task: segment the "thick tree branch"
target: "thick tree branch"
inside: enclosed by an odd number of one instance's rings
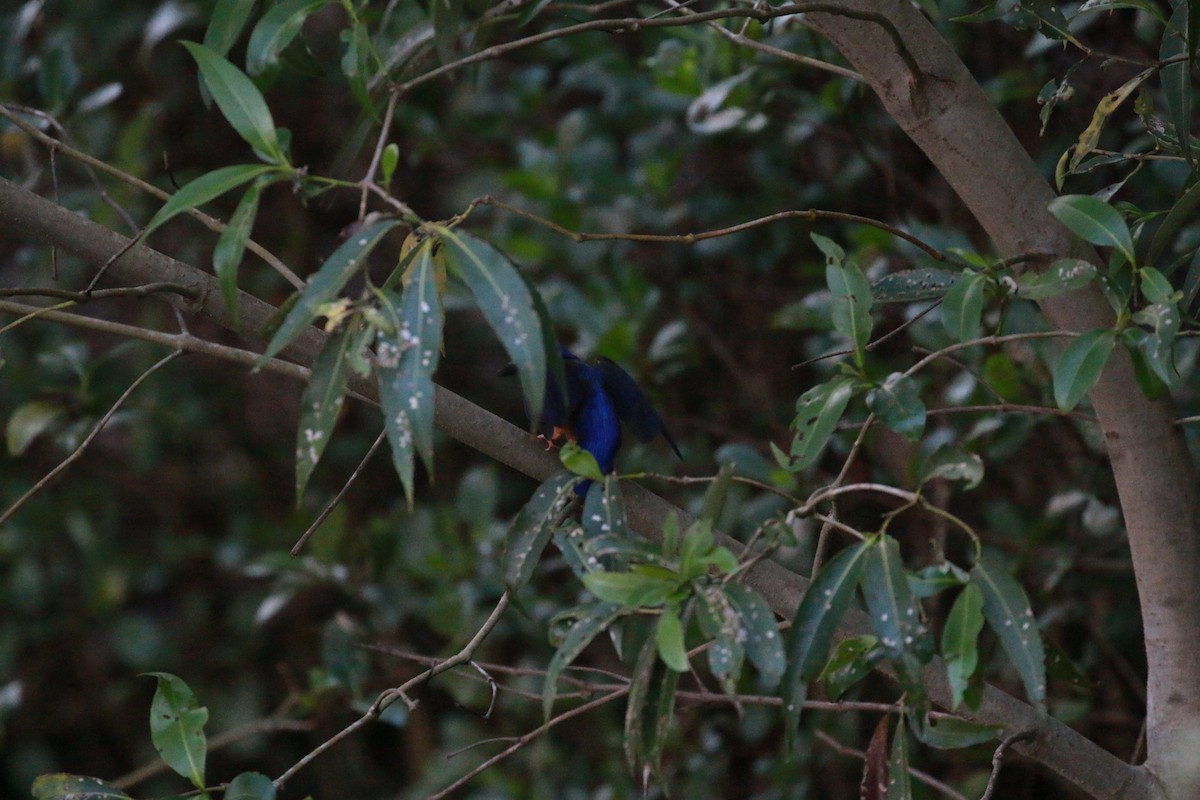
[[[1115,800],[1148,800],[1155,797],[1146,771],[1125,764],[1067,726],[997,689],[987,688],[981,708],[969,718],[1003,728],[1005,735],[1031,731],[1037,739],[1015,747],[1099,798]],[[128,239],[0,177],[0,224],[19,237],[53,244],[99,267],[128,243]],[[436,398],[436,425],[451,437],[535,479],[544,480],[562,468],[555,455],[545,452],[530,434],[440,386]],[[142,245],[134,246],[109,268],[109,277],[134,284],[165,281],[199,289],[200,300],[193,304],[175,295],[157,295],[165,301],[191,313],[201,313],[230,330],[256,330],[276,311],[274,307],[244,292],[239,298],[241,325],[237,326],[224,304],[214,277]],[[763,560],[747,571],[747,583],[763,595],[777,614],[792,618],[809,581],[773,561]],[[668,516],[676,513],[686,526],[690,516],[638,484],[622,487],[629,521],[641,534],[657,539]],[[282,352],[284,356],[306,365],[313,363],[327,336],[311,326]],[[925,682],[933,700],[947,707],[951,698],[943,664],[936,659],[925,671]],[[870,631],[865,613],[850,613],[840,635],[851,636]],[[351,382],[352,390],[374,399],[375,387],[364,381]],[[740,553],[743,545],[724,536],[721,543]]]
[[[1200,675],[1194,644],[1200,636],[1200,604],[1194,599],[1200,576],[1200,505],[1195,468],[1179,431],[1172,427],[1173,409],[1168,402],[1151,402],[1139,391],[1127,353],[1117,347],[1091,397],[1105,437],[1130,540],[1142,610],[1148,661],[1148,765],[1166,784],[1169,797],[1187,800],[1199,796],[1194,753],[1200,730]],[[937,167],[1005,255],[1034,251],[1096,259],[1096,255],[1080,245],[1045,209],[1055,193],[949,45],[911,3],[900,0],[846,0],[844,7],[855,14],[867,9],[887,15],[920,67],[916,76],[878,25],[866,24],[847,15],[811,14],[810,20],[864,76],[889,113]],[[1052,324],[1064,330],[1084,331],[1113,325],[1113,315],[1098,289],[1093,287],[1041,303]],[[1097,796],[1111,796],[1104,785],[1087,786]]]

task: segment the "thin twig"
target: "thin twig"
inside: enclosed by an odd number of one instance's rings
[[[434,677],[459,665],[471,661],[474,653],[497,624],[509,604],[510,596],[506,591],[499,599],[495,607],[473,637],[455,654],[430,667],[400,686],[386,690],[378,696],[366,713],[339,732],[320,744],[316,748],[296,762],[274,781],[276,789],[282,788],[286,781],[327,750],[379,717],[385,709],[397,700],[403,699],[412,707],[412,702],[408,697],[408,692],[426,683]]]
[[[965,795],[927,773],[909,766],[908,773],[921,782],[955,800],[968,800]],[[815,734],[818,740],[825,744],[838,753],[865,760],[866,754],[862,751],[845,745],[830,735],[820,730],[816,730]]]
[[[327,504],[297,541],[290,552],[292,557],[296,557],[309,539],[334,510],[342,501],[350,488],[359,477],[368,463],[386,439],[386,429],[380,434],[336,496]]]
[[[6,522],[32,497],[47,486],[71,464],[78,459],[133,392],[156,371],[184,353],[182,350],[176,350],[163,358],[140,375],[125,390],[79,445],[61,462],[15,501],[0,517],[0,527]]]
[[[997,748],[992,759],[992,770],[985,791],[979,800],[991,800],[1002,765],[1004,753],[1014,744],[1019,741],[1031,740],[1035,737],[1032,732],[1022,731],[1006,737]]]

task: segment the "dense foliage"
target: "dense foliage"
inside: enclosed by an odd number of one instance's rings
[[[953,193],[806,19],[751,3],[704,4],[730,17],[689,24],[678,4],[513,2],[29,3],[0,15],[0,176],[214,276],[204,297],[169,288],[122,294],[118,266],[86,296],[98,266],[0,229],[0,415],[7,433],[0,496],[0,793],[54,797],[112,782],[136,798],[221,786],[227,796],[272,797],[271,783],[357,720],[369,721],[286,779],[281,797],[430,797],[509,748],[457,791],[461,797],[856,797],[865,771],[890,762],[899,797],[980,797],[992,778],[997,728],[942,713],[978,707],[985,680],[1049,712],[1121,759],[1141,753],[1145,668],[1135,581],[1103,440],[1085,399],[1114,349],[1132,354],[1143,394],[1174,397],[1182,418],[1196,406],[1192,305],[1200,286],[1190,91],[1196,37],[1185,3],[1089,2],[1066,11],[1040,3],[921,3],[1063,196],[1052,213],[1110,259],[998,257]],[[554,340],[625,365],[652,399],[685,454],[628,436],[617,467],[683,511],[649,531],[624,517],[643,500],[570,446],[561,450],[568,471],[532,481],[434,431],[433,381],[525,427],[561,366]],[[1101,284],[1119,320],[1111,330],[1054,332],[1035,302]],[[763,557],[815,579],[786,632],[747,572]],[[1075,797],[1043,768],[1007,756],[992,798]],[[316,324],[327,334],[307,386],[267,363]],[[400,694],[390,692],[466,646],[486,622],[495,625],[466,663]],[[36,295],[122,329],[21,316]],[[161,363],[180,328],[219,347]],[[156,302],[173,291],[189,304],[224,303],[232,324]],[[922,670],[943,657],[951,700],[929,696]],[[308,539],[299,538],[342,489],[382,433],[384,443]],[[213,233],[189,213],[199,207],[225,222]],[[263,326],[256,297],[282,309]],[[174,195],[165,204],[127,175]]]

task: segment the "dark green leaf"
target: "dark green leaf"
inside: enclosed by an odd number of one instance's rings
[[[255,151],[265,161],[279,165],[287,164],[281,147],[279,136],[269,109],[259,90],[249,78],[221,55],[200,44],[184,41],[184,45],[196,61],[204,81],[225,118],[235,130]]]
[[[473,294],[482,313],[504,346],[519,375],[532,421],[540,419],[545,390],[547,364],[542,322],[536,308],[532,293],[525,280],[505,256],[489,244],[461,231],[440,226],[435,229],[444,246],[449,263]]]
[[[1001,733],[999,728],[969,721],[964,719],[940,717],[935,720],[916,710],[911,710],[908,715],[909,724],[913,732],[922,743],[938,749],[959,749],[994,740]]]
[[[1158,270],[1152,267],[1145,267],[1138,270],[1139,286],[1142,294],[1149,303],[1156,304],[1173,304],[1178,301],[1181,295],[1172,285],[1168,279]]]
[[[198,788],[205,788],[206,737],[203,730],[208,718],[208,710],[200,705],[187,684],[175,675],[160,672],[146,674],[157,679],[158,685],[151,705],[150,724],[152,742],[163,761],[176,772],[189,780]]]
[[[973,585],[978,585],[983,595],[983,614],[989,625],[996,633],[1004,650],[1022,678],[1030,702],[1044,711],[1046,692],[1045,659],[1041,637],[1026,594],[1021,586],[1003,566],[986,549],[983,557],[971,571]]]
[[[371,60],[372,50],[369,29],[361,19],[356,21],[352,29],[344,32],[343,37],[347,44],[347,49],[341,61],[342,71],[348,81],[352,93],[362,108],[374,118],[379,119],[379,113],[371,99],[369,84],[371,77]],[[391,171],[384,166],[385,183],[390,179]],[[391,166],[394,170],[394,159]]]
[[[218,0],[209,21],[202,44],[220,56],[227,54],[240,35],[254,7],[254,3],[243,0]]]
[[[284,0],[264,13],[251,34],[247,47],[246,60],[247,71],[251,75],[258,75],[278,62],[280,54],[295,38],[300,32],[306,19],[315,11],[326,4],[324,0]]]
[[[567,473],[559,473],[541,485],[515,518],[508,531],[506,550],[503,558],[505,585],[513,592],[528,582],[562,512],[574,497],[574,488],[579,479]]]
[[[590,487],[585,499],[582,517],[584,529],[591,537],[609,535],[622,539],[628,536],[624,506],[621,496],[619,478],[610,475],[603,478]]]
[[[918,441],[923,433],[926,420],[926,408],[920,396],[920,387],[914,379],[899,372],[894,372],[888,376],[882,384],[869,392],[866,399],[868,407],[884,425],[910,441]]]
[[[942,637],[942,654],[946,661],[948,680],[952,695],[952,710],[961,704],[969,682],[978,665],[978,636],[984,624],[982,611],[983,595],[978,586],[972,583],[967,585],[956,599],[947,618]]]
[[[870,312],[872,301],[870,285],[859,267],[851,262],[836,262],[831,261],[826,268],[826,282],[833,296],[831,315],[835,329],[849,339],[855,351],[856,359],[861,365],[864,349],[869,342],[872,323]]]
[[[798,399],[796,408],[797,414],[791,426],[795,432],[789,456],[783,456],[781,466],[793,472],[805,469],[817,460],[834,431],[854,393],[854,381],[849,378],[839,378],[819,385],[808,390]],[[777,460],[781,456],[776,447]]]
[[[223,800],[273,800],[276,796],[276,789],[271,779],[266,775],[255,772],[245,772],[238,775],[230,782],[223,795]]]
[[[706,491],[698,518],[709,520],[713,525],[717,525],[732,483],[735,465],[727,462],[721,465],[715,478]]]
[[[920,667],[932,657],[932,640],[908,584],[898,542],[889,535],[879,535],[870,542],[862,579],[862,588],[873,628],[896,669],[902,687],[907,691],[919,691]]]
[[[313,365],[309,381],[302,396],[296,448],[296,480],[297,502],[301,499],[310,476],[329,441],[343,404],[350,359],[349,349],[360,342],[356,325],[348,325],[328,340]]]
[[[175,216],[205,203],[251,180],[276,169],[266,165],[234,165],[218,169],[200,176],[187,183],[176,192],[151,219],[143,229],[140,235],[143,239],[160,226]]]
[[[1129,228],[1117,210],[1103,201],[1087,195],[1065,195],[1054,199],[1047,205],[1050,212],[1079,237],[1095,245],[1116,247],[1130,263],[1135,263],[1133,244]]]
[[[442,337],[443,316],[431,246],[427,244],[418,250],[402,299],[395,339],[381,337],[377,347],[377,372],[381,403],[394,465],[403,483],[410,510],[414,500],[414,454],[419,455],[431,478],[433,474],[433,455],[435,388],[433,376],[438,367]]]
[[[678,672],[685,672],[689,669],[687,652],[684,643],[684,628],[677,608],[666,607],[659,616],[656,628],[656,636],[657,650],[660,658],[667,667]]]
[[[1061,410],[1068,411],[1074,408],[1099,379],[1115,343],[1115,333],[1110,329],[1099,329],[1079,335],[1065,348],[1052,371],[1053,388],[1056,403]]]
[[[324,307],[335,298],[349,279],[365,267],[366,257],[390,230],[397,225],[397,221],[384,220],[374,222],[356,233],[334,251],[308,282],[298,300],[272,337],[265,351],[256,364],[256,369],[278,353],[314,320],[324,312]]]
[[[699,520],[690,526],[683,536],[680,552],[679,571],[683,580],[690,581],[702,575],[707,571],[704,558],[710,554],[715,544],[711,521],[705,520]]]
[[[787,638],[788,665],[781,688],[787,725],[786,731],[790,749],[795,745],[795,734],[807,694],[807,684],[819,674],[828,657],[834,633],[850,605],[870,551],[869,545],[864,542],[846,548],[829,561],[813,579],[802,599]]]
[[[602,603],[589,608],[587,614],[574,623],[548,665],[543,690],[543,711],[545,719],[549,719],[557,692],[557,680],[562,671],[571,664],[595,637],[626,612],[619,606]]]
[[[654,703],[652,723],[650,733],[651,738],[647,750],[647,759],[652,773],[663,784],[661,762],[669,728],[673,716],[676,694],[676,690],[681,673],[670,669],[658,670],[658,679],[654,686]]]
[[[920,598],[930,597],[937,594],[946,589],[963,585],[969,581],[969,574],[949,561],[944,561],[937,564],[927,566],[918,571],[915,575],[910,573],[907,577],[910,588],[914,595]]]
[[[941,309],[943,326],[952,339],[957,342],[964,342],[980,337],[982,314],[985,302],[985,290],[988,280],[986,274],[971,272],[962,272],[954,285],[946,292]]]
[[[871,293],[876,303],[910,302],[942,298],[959,277],[960,273],[934,268],[923,268],[892,273],[885,276],[871,285]]]
[[[741,636],[747,655],[758,671],[764,688],[772,690],[778,685],[787,666],[782,637],[774,614],[763,597],[754,590],[738,584],[728,584],[725,589],[726,596],[740,618]]]
[[[866,634],[844,639],[837,645],[818,678],[824,682],[829,699],[836,701],[851,687],[867,676],[883,656],[883,650],[878,647],[878,637]]]
[[[1016,278],[1015,295],[1020,298],[1035,301],[1057,296],[1072,291],[1078,290],[1096,278],[1098,273],[1095,265],[1085,260],[1069,258],[1055,260],[1044,271],[1024,273]]]
[[[1145,262],[1151,265],[1157,265],[1183,227],[1195,220],[1195,213],[1200,205],[1200,180],[1190,186],[1176,201],[1153,235]]]
[[[1163,64],[1160,74],[1162,89],[1175,135],[1181,144],[1183,157],[1190,163],[1193,159],[1191,148],[1191,128],[1192,92],[1191,73],[1194,54],[1188,50],[1190,27],[1200,22],[1189,19],[1189,2],[1173,2],[1174,10],[1162,35],[1159,57]]]
[[[117,787],[99,779],[61,773],[38,776],[32,785],[31,792],[35,800],[129,800],[129,796]]]
[[[911,780],[909,773],[908,738],[905,718],[902,714],[898,720],[893,736],[891,753],[889,758],[888,769],[889,779],[886,800],[913,800]]]
[[[645,733],[646,729],[646,705],[649,698],[651,681],[658,659],[658,646],[657,637],[647,637],[640,650],[629,680],[629,691],[627,696],[624,729],[624,750],[628,767],[632,774],[639,772],[646,759]]]
[[[264,177],[254,182],[245,192],[227,226],[218,239],[213,252],[213,268],[219,283],[226,306],[233,317],[237,319],[238,277],[238,269],[256,217],[261,193],[267,179]]]

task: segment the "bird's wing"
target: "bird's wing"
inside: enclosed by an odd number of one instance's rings
[[[676,443],[667,430],[663,421],[634,379],[618,365],[609,359],[601,357],[597,361],[596,367],[603,387],[611,399],[618,417],[627,424],[638,439],[647,443],[661,434],[682,460],[682,455]]]

